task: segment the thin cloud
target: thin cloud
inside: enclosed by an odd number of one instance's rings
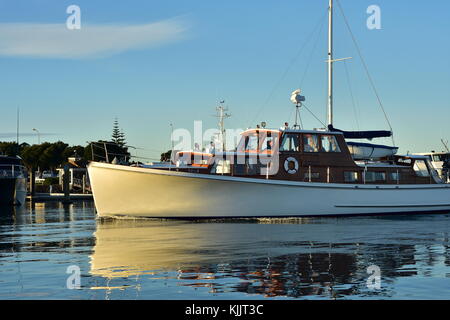
[[[6,23],[0,24],[0,55],[6,56],[44,58],[81,59],[108,56],[126,51],[163,45],[183,38],[187,27],[185,22],[177,18],[152,23],[136,25],[108,25],[82,24],[80,30],[69,30],[65,24]]]
[[[16,138],[17,134],[18,133],[0,133],[0,138]],[[19,137],[36,137],[39,136],[35,133],[19,133]],[[41,137],[46,136],[55,136],[59,134],[54,133],[40,133],[40,135]]]

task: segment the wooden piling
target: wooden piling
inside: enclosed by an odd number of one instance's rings
[[[35,170],[33,169],[31,169],[31,172],[29,178],[30,176],[30,182],[29,180],[30,186],[30,193],[31,197],[34,197],[35,195],[35,189],[36,191],[35,184]]]
[[[82,179],[82,193],[85,194],[86,192],[86,176],[87,175],[83,174]]]
[[[66,165],[64,165],[63,184],[63,186],[64,198],[63,203],[71,203],[70,198],[70,186],[69,188],[70,180],[69,181],[70,174],[69,167],[66,163]]]

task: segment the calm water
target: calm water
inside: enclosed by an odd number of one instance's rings
[[[271,220],[201,221],[124,220],[100,221],[95,219],[95,210],[92,202],[78,202],[67,206],[57,203],[45,203],[18,209],[0,209],[0,299],[300,299],[450,299],[450,214],[378,217]],[[80,289],[67,289],[67,282],[73,285],[74,270],[80,270]],[[374,264],[380,271],[380,282],[372,281],[376,274],[370,275],[366,269]],[[376,287],[367,287],[367,280]]]

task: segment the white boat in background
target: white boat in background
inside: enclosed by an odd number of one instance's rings
[[[424,156],[429,158],[430,162],[433,167],[437,172],[443,181],[450,183],[450,152],[439,152],[431,151],[433,152],[423,153],[415,153],[415,155],[419,155]]]
[[[328,101],[328,125],[326,129],[302,130],[297,125],[293,128],[265,129],[265,125],[243,132],[240,143],[234,152],[219,152],[209,153],[182,151],[173,155],[171,164],[139,167],[98,162],[90,162],[88,170],[95,203],[99,217],[118,216],[171,218],[287,217],[360,215],[365,214],[380,214],[450,212],[450,185],[443,183],[426,156],[396,155],[398,148],[381,146],[348,143],[346,139],[372,139],[392,136],[392,131],[373,131],[347,132],[333,128],[333,63],[342,59],[334,60],[332,35],[333,1],[329,0]],[[296,119],[304,98],[297,89],[290,98],[297,108]],[[356,158],[365,160],[356,163]]]
[[[8,206],[17,205],[19,206],[24,204],[26,199],[27,190],[26,175],[26,170],[22,163],[22,160],[18,157],[0,156],[0,205],[10,205]]]

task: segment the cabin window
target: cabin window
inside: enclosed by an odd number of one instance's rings
[[[306,172],[304,176],[305,181],[306,180],[315,179],[320,179],[320,174],[317,172],[310,172],[312,173]]]
[[[344,181],[347,182],[357,182],[358,180],[358,172],[344,172]]]
[[[321,138],[321,152],[341,152],[340,148],[339,147],[335,136],[331,135],[322,135]]]
[[[398,158],[397,161],[398,164],[401,165],[409,165],[407,166],[411,165],[412,161],[410,158],[406,159],[402,158]]]
[[[298,135],[294,134],[285,134],[281,146],[280,151],[291,152],[298,152],[299,150],[299,144]]]
[[[391,172],[390,175],[390,179],[393,181],[400,181],[400,173],[398,172]]]
[[[368,182],[386,181],[386,173],[384,172],[366,171],[365,174],[365,181]]]
[[[256,151],[258,148],[258,135],[249,135],[248,138],[245,151]]]
[[[433,155],[433,159],[432,160],[436,162],[443,162],[448,160],[448,155],[442,154],[444,155]]]
[[[366,171],[365,174],[365,182],[374,182],[375,180],[375,172],[370,172]]]
[[[262,151],[266,151],[273,150],[276,142],[276,137],[268,136],[263,140],[262,146],[261,144],[261,149]]]
[[[319,152],[318,143],[318,136],[315,134],[304,134],[303,137],[303,151],[306,152]]]
[[[429,172],[425,161],[423,160],[416,160],[414,163],[414,170],[417,176],[424,177],[429,177]]]
[[[213,171],[215,168],[215,173],[218,174],[229,174],[231,170],[231,165],[229,160],[218,160],[213,168]]]
[[[375,180],[378,181],[386,181],[386,173],[384,172],[375,172]]]

